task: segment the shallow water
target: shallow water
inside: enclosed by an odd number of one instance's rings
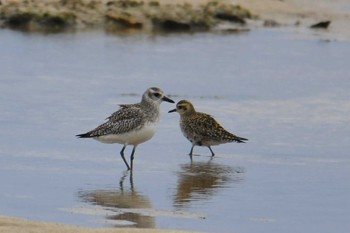
[[[350,174],[349,140],[350,124],[350,88],[349,73],[350,47],[347,42],[328,42],[317,40],[297,40],[292,34],[276,30],[258,30],[241,34],[205,33],[196,34],[142,35],[113,35],[100,32],[87,32],[60,34],[29,34],[0,29],[0,63],[1,69],[0,104],[0,181],[2,185],[0,193],[0,214],[92,227],[138,227],[191,230],[212,232],[346,232],[349,228],[350,204],[349,200],[350,184],[346,179]],[[150,86],[159,86],[176,101],[183,99],[191,100],[198,110],[212,114],[226,129],[250,140],[245,144],[229,144],[213,147],[216,155],[213,159],[206,148],[195,147],[193,164],[187,155],[191,146],[181,134],[178,125],[179,115],[166,113],[175,106],[166,102],[161,105],[162,116],[158,131],[153,139],[137,148],[133,175],[128,173],[119,155],[121,145],[107,145],[91,140],[76,139],[74,135],[92,129],[118,108],[117,104],[138,102],[142,93]]]

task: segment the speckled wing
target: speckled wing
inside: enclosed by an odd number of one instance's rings
[[[197,112],[195,119],[194,119],[189,122],[190,126],[195,132],[197,135],[201,135],[202,139],[207,139],[220,141],[224,141],[231,142],[229,141],[243,142],[245,142],[241,140],[246,140],[245,138],[241,138],[225,130],[214,118],[207,114],[203,113]]]
[[[121,105],[121,107],[118,111],[113,113],[112,115],[107,118],[107,122],[90,131],[85,134],[78,135],[76,136],[83,137],[96,137],[105,135],[110,134],[120,134],[134,130],[140,128],[144,124],[145,118],[145,114],[139,106],[133,105]]]
[[[128,111],[130,110],[131,112],[137,110],[137,108],[140,108],[140,105],[138,104],[120,104],[120,109],[112,114],[110,115],[112,116],[107,117],[106,120],[109,120],[115,117],[116,117],[120,116],[122,111]],[[135,109],[135,110],[133,109],[134,107]]]

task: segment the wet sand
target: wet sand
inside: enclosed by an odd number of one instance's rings
[[[266,0],[262,1],[256,0],[233,0],[234,3],[250,10],[254,14],[258,15],[261,20],[272,20],[276,22],[281,26],[293,27],[295,29],[308,29],[310,25],[323,21],[331,21],[330,27],[323,34],[323,36],[328,39],[350,40],[350,32],[348,29],[348,23],[350,19],[350,3],[346,0],[336,0],[332,1],[322,0]],[[309,30],[308,33],[314,33]]]
[[[78,233],[136,233],[140,232],[145,233],[184,233],[189,231],[160,230],[158,229],[148,229],[126,228],[95,228],[97,229],[91,228],[86,228],[74,226],[69,226],[61,224],[41,222],[35,222],[22,219],[3,216],[0,216],[0,232],[3,233],[29,233],[27,232],[44,233],[48,232],[53,233],[58,233],[62,232],[69,233],[71,232]]]

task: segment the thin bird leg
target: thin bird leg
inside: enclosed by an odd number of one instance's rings
[[[133,169],[133,165],[134,155],[136,147],[136,144],[133,148],[130,159],[131,165],[131,172]]]
[[[213,158],[215,154],[209,145],[208,147],[210,150],[212,154],[212,156]]]
[[[189,155],[192,162],[192,157],[194,145],[192,145]]]
[[[127,170],[130,170],[130,168],[124,156],[124,151],[126,147],[126,146],[125,144],[120,152],[120,154],[124,162],[127,167]]]

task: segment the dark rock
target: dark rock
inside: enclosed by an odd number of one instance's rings
[[[221,20],[232,22],[240,24],[246,24],[246,21],[242,18],[236,15],[228,13],[218,13],[214,15],[215,18]]]
[[[44,15],[40,20],[39,18],[39,23],[44,26],[46,27],[55,29],[64,28],[68,26],[68,22],[63,17],[57,16],[48,15]]]
[[[315,29],[327,29],[329,26],[331,22],[332,21],[321,21],[321,22],[311,25],[310,28]]]
[[[153,20],[153,24],[158,28],[165,31],[187,31],[191,29],[191,25],[187,23],[184,23],[169,19],[164,19],[166,20]]]
[[[34,17],[33,14],[27,13],[18,13],[20,14],[15,14],[10,16],[4,21],[5,25],[7,25],[10,27],[24,27],[28,25],[33,18]]]

